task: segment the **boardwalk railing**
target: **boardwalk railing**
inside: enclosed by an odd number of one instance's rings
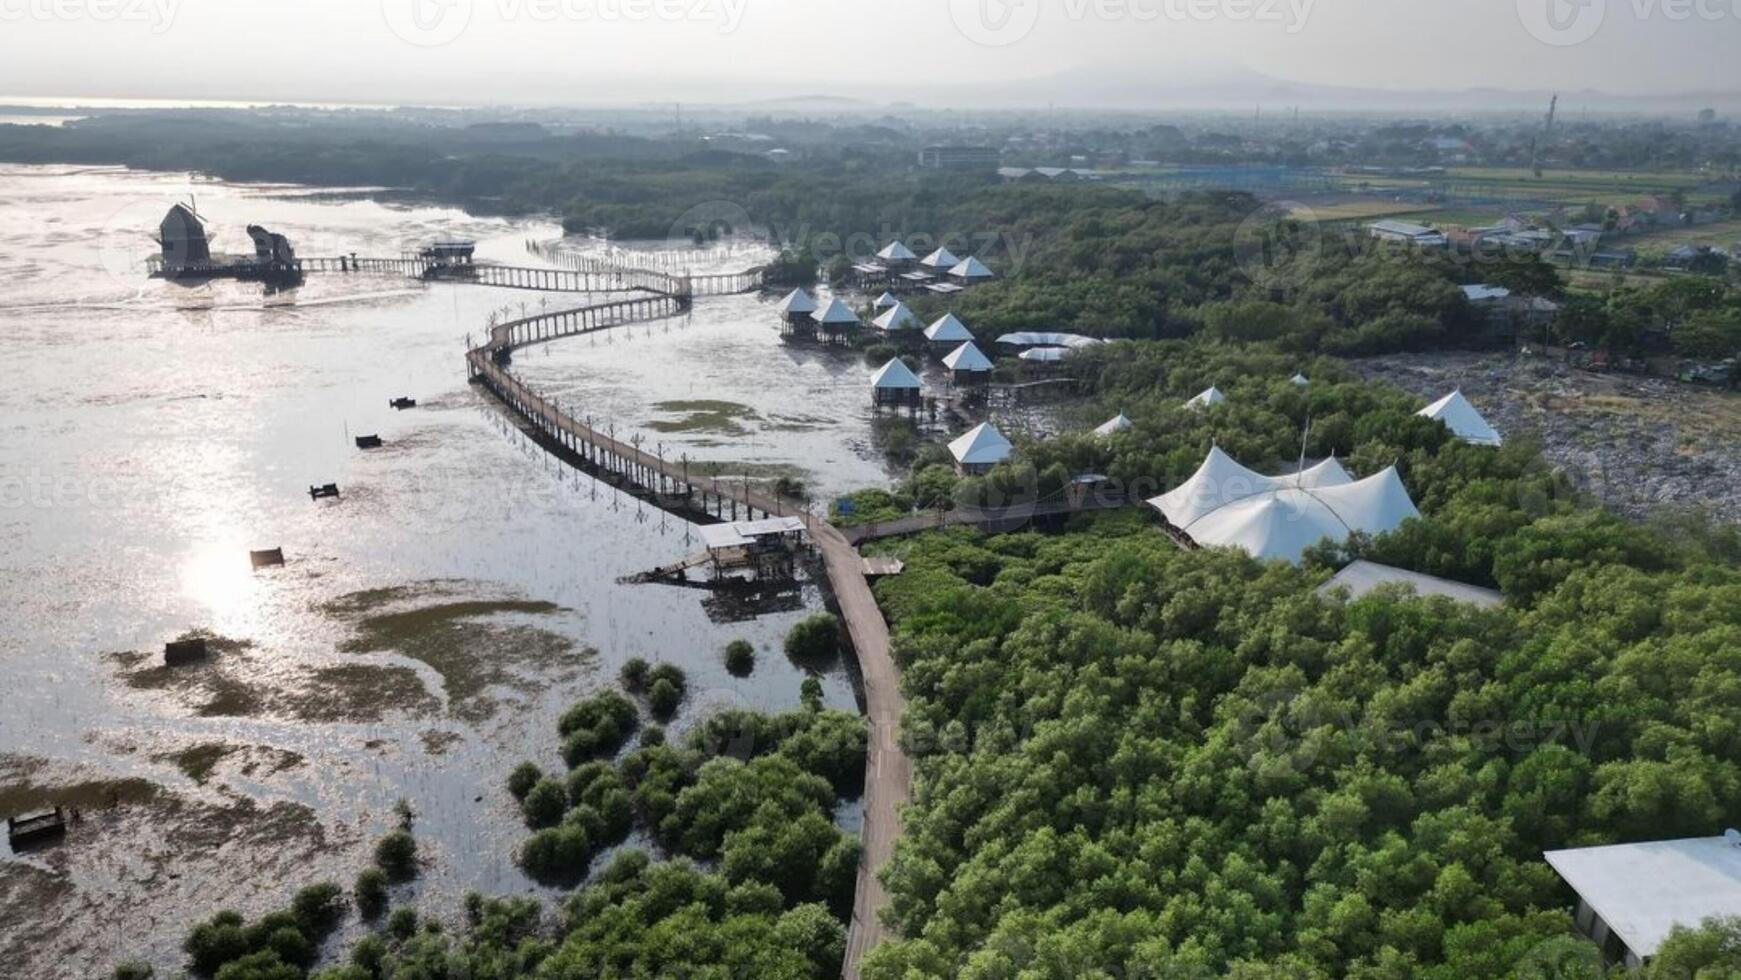
[[[654,269],[635,267],[566,249],[558,242],[542,242],[528,241],[526,245],[528,252],[565,270],[594,275],[614,274],[633,278],[658,291],[697,297],[741,294],[760,290],[766,280],[766,267],[757,267],[740,272],[713,274],[673,273]]]
[[[690,296],[661,293],[646,297],[542,314],[494,326],[486,343],[467,351],[468,374],[544,438],[594,468],[640,487],[666,502],[731,520],[751,519],[758,513],[770,516],[801,515],[824,563],[831,590],[859,662],[869,731],[860,862],[843,971],[845,980],[858,980],[861,958],[888,935],[880,916],[889,898],[878,876],[891,859],[900,830],[900,810],[911,798],[912,764],[899,743],[899,724],[904,708],[886,622],[864,576],[862,557],[841,531],[790,501],[754,488],[747,480],[730,481],[692,473],[686,460],[673,461],[644,450],[639,439],[624,441],[576,417],[572,409],[523,383],[507,369],[517,347],[680,314],[691,308]]]

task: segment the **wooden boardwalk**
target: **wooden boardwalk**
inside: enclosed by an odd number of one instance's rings
[[[542,314],[493,327],[488,342],[467,352],[469,375],[544,437],[598,468],[645,488],[668,502],[735,520],[739,517],[801,515],[824,563],[831,590],[860,664],[869,737],[860,863],[843,977],[856,980],[862,955],[887,936],[880,917],[888,898],[878,875],[890,860],[900,829],[900,810],[911,798],[912,764],[898,743],[899,724],[904,708],[887,625],[864,574],[864,561],[847,535],[800,504],[753,488],[747,481],[723,481],[691,473],[686,463],[644,451],[638,440],[622,441],[573,416],[559,403],[528,387],[507,369],[514,348],[686,312],[690,299],[659,295]]]
[[[1124,509],[1135,505],[1123,498],[1105,498],[1089,495],[1077,500],[1059,500],[991,509],[961,508],[945,511],[926,511],[893,521],[883,521],[846,528],[842,533],[854,547],[869,541],[915,535],[927,531],[958,527],[972,527],[989,532],[1006,532],[1020,530],[1033,524],[1056,521],[1076,514]]]

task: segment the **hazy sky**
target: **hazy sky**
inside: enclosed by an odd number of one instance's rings
[[[582,0],[0,0],[0,94],[437,103],[628,103],[649,100],[723,101],[800,94],[842,94],[939,104],[998,101],[1092,102],[1116,91],[1126,103],[1179,97],[1193,82],[1228,85],[1249,72],[1305,84],[1381,89],[1598,89],[1616,94],[1741,90],[1741,0]],[[1008,83],[1062,75],[1055,90]]]

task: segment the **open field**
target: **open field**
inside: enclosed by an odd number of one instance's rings
[[[1624,243],[1641,251],[1666,251],[1682,244],[1710,245],[1732,250],[1741,239],[1741,219],[1731,219],[1698,226],[1660,228],[1624,239]]]

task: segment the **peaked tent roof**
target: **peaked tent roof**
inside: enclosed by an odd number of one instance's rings
[[[916,315],[903,303],[898,302],[895,306],[890,308],[873,320],[873,325],[879,329],[888,332],[917,329],[920,323]]]
[[[1097,436],[1108,436],[1127,431],[1133,428],[1134,424],[1122,411],[1118,416],[1095,429],[1093,434]]]
[[[1017,332],[1003,335],[997,338],[997,343],[1017,347],[1046,346],[1078,348],[1104,344],[1103,340],[1075,334],[1056,332]]]
[[[973,341],[974,337],[963,322],[958,319],[952,312],[937,320],[924,331],[928,340],[941,343],[946,342],[957,343]]]
[[[818,308],[817,301],[803,289],[794,289],[777,306],[778,311],[783,314],[803,314],[815,312]]]
[[[1479,445],[1498,446],[1503,445],[1503,436],[1492,427],[1459,390],[1419,412],[1421,416],[1443,422],[1457,436],[1467,442]]]
[[[995,274],[976,257],[971,256],[949,269],[949,274],[958,278],[973,279],[980,279],[993,278]]]
[[[877,257],[886,261],[911,261],[917,258],[916,254],[909,249],[905,244],[897,240],[892,242],[877,253]]]
[[[1218,388],[1213,386],[1186,402],[1184,408],[1196,408],[1207,407],[1223,403],[1228,400],[1224,393],[1220,392]]]
[[[820,323],[829,324],[859,324],[859,318],[845,303],[838,298],[832,298],[827,306],[811,314],[812,318]]]
[[[973,342],[967,341],[943,359],[943,364],[951,370],[960,372],[983,373],[993,370],[993,364]]]
[[[1298,473],[1274,477],[1263,475],[1238,463],[1218,447],[1213,447],[1198,471],[1182,485],[1167,494],[1149,501],[1176,527],[1188,531],[1194,522],[1220,508],[1249,497],[1291,488],[1311,489],[1349,484],[1353,480],[1333,457]]]
[[[1196,476],[1175,491],[1149,502],[1201,546],[1239,548],[1258,558],[1297,561],[1305,550],[1325,538],[1341,542],[1355,531],[1379,535],[1419,514],[1394,467],[1363,481],[1350,482],[1345,471],[1332,459],[1292,477],[1264,477],[1246,469],[1215,449]]]
[[[931,268],[944,269],[949,269],[959,264],[961,260],[945,248],[940,248],[921,260],[921,264]]]
[[[1293,385],[1300,386],[1309,386],[1311,382],[1303,373],[1296,373],[1290,380]]]
[[[875,309],[882,310],[888,309],[900,304],[900,300],[890,292],[884,291],[875,301],[873,305]]]
[[[1037,347],[1022,352],[1019,356],[1021,360],[1033,363],[1060,363],[1073,353],[1072,348],[1060,347]]]
[[[949,444],[949,450],[959,463],[966,465],[993,465],[1007,459],[1013,450],[1011,443],[990,423],[982,423]]]
[[[923,388],[920,379],[898,357],[890,361],[875,373],[872,378],[872,388],[886,390],[909,390]]]

